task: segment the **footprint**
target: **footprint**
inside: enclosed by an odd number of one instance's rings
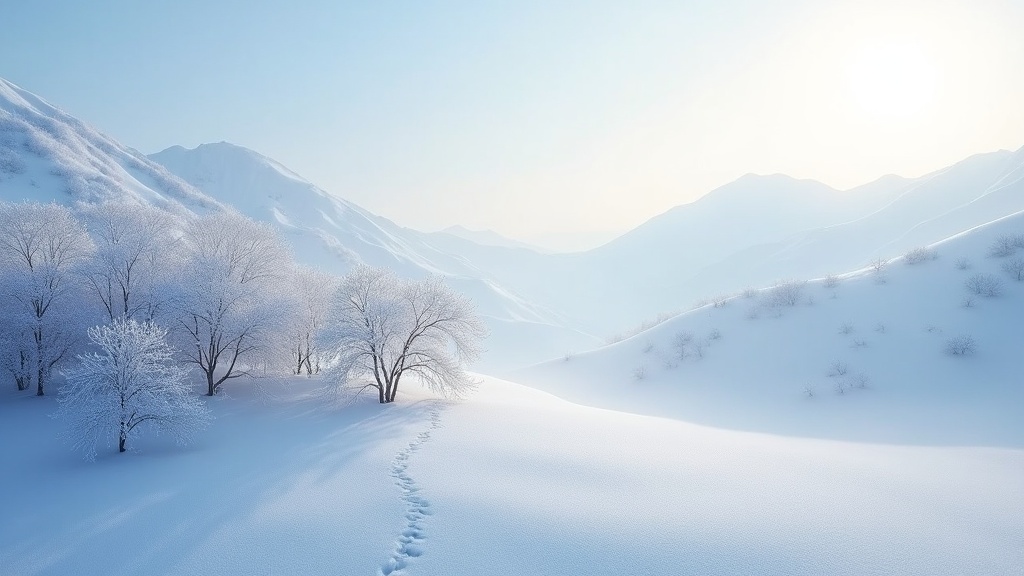
[[[401,499],[407,506],[405,517],[407,524],[395,542],[395,548],[390,557],[380,568],[379,576],[400,576],[408,565],[409,559],[420,557],[424,552],[422,544],[427,538],[420,521],[433,514],[430,501],[420,495],[420,489],[413,478],[406,472],[411,455],[419,450],[422,445],[430,439],[432,431],[441,426],[440,402],[431,409],[428,429],[420,433],[403,449],[394,457],[391,468],[391,475],[402,492]]]

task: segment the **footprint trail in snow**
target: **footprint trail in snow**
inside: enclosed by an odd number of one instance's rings
[[[432,514],[430,503],[420,493],[420,489],[413,478],[407,472],[409,459],[431,436],[432,431],[440,427],[440,417],[441,407],[439,403],[430,409],[430,424],[427,430],[418,434],[414,440],[397,454],[392,464],[392,476],[402,492],[401,499],[405,502],[407,510],[405,516],[407,524],[396,541],[395,547],[388,561],[383,564],[379,574],[383,576],[401,576],[409,564],[410,559],[421,556],[423,552],[422,545],[425,539],[423,523],[424,518]]]

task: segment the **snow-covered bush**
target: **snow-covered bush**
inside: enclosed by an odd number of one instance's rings
[[[1002,269],[1016,281],[1024,281],[1024,258],[1018,258],[1014,258],[1004,263]]]
[[[843,323],[839,328],[838,333],[842,335],[849,335],[855,331],[853,324],[849,323]]]
[[[996,277],[990,274],[980,274],[975,274],[968,278],[965,284],[966,289],[971,293],[979,296],[990,297],[999,297],[1002,293],[1002,282]]]
[[[965,356],[974,354],[976,350],[976,345],[975,340],[970,336],[966,335],[963,335],[952,338],[946,342],[944,350],[947,355],[958,356]]]
[[[837,287],[840,283],[839,279],[835,274],[829,274],[825,276],[822,282],[822,287],[829,289],[833,289]]]
[[[960,257],[956,259],[955,264],[956,269],[961,270],[966,270],[970,269],[971,265],[970,260],[965,257]]]
[[[804,281],[787,280],[778,282],[769,289],[766,294],[764,300],[765,305],[771,307],[792,307],[797,305],[801,300],[806,282]]]
[[[689,354],[688,350],[695,337],[688,331],[680,331],[673,336],[672,347],[678,359],[685,360]]]
[[[833,377],[838,377],[846,375],[849,371],[849,367],[845,362],[839,361],[834,361],[830,366],[826,376]]]
[[[911,250],[906,253],[903,258],[905,264],[910,265],[916,265],[937,258],[937,254],[933,249],[925,247],[920,247]]]
[[[103,352],[78,356],[79,366],[63,371],[68,382],[59,390],[57,416],[67,423],[74,448],[83,451],[87,459],[94,459],[99,444],[113,445],[115,438],[120,452],[125,452],[128,438],[146,428],[169,434],[181,444],[186,443],[208,424],[210,417],[208,409],[193,393],[186,381],[188,371],[174,360],[174,351],[166,342],[167,331],[151,323],[140,323],[131,319],[116,319],[112,324],[88,329],[88,337]]]
[[[1019,249],[1024,249],[1024,234],[1017,234],[1011,235],[1005,234],[997,237],[991,247],[989,252],[991,256],[998,257],[1007,257],[1012,255]]]

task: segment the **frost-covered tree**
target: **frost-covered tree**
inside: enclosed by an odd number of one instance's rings
[[[323,366],[322,355],[317,344],[316,335],[324,327],[331,304],[331,300],[339,285],[339,279],[335,276],[316,269],[300,266],[295,268],[292,280],[292,287],[298,303],[290,334],[292,359],[294,373],[299,374],[305,371],[307,375],[319,373]]]
[[[38,395],[43,395],[47,381],[54,367],[66,357],[78,341],[84,316],[89,311],[80,306],[82,288],[80,268],[89,256],[92,246],[85,229],[66,207],[55,204],[23,203],[0,203],[0,315],[3,321],[4,338],[2,355],[5,368],[13,375],[20,391],[35,384]]]
[[[208,409],[193,393],[186,380],[189,370],[174,359],[174,351],[166,342],[167,331],[150,322],[140,323],[132,319],[116,318],[112,324],[88,329],[88,337],[102,352],[78,356],[80,364],[64,371],[67,382],[58,392],[58,417],[68,424],[68,432],[75,449],[83,451],[88,459],[94,459],[98,445],[111,444],[116,437],[119,452],[125,452],[128,438],[146,428],[169,434],[181,444],[186,443],[208,424],[210,417]]]
[[[122,317],[134,318],[141,321],[156,320],[165,307],[168,296],[167,283],[179,267],[176,250],[175,219],[169,212],[149,205],[115,202],[102,203],[82,208],[96,250],[84,272],[92,292],[98,299],[109,321]]]
[[[357,268],[344,278],[333,299],[326,327],[321,334],[320,342],[329,358],[330,367],[328,377],[332,384],[357,393],[368,388],[377,390],[380,404],[394,401],[405,374],[417,375],[431,390],[455,397],[475,385],[464,369],[464,364],[479,356],[481,339],[487,334],[470,301],[450,288],[438,276],[418,281],[401,280],[389,271],[362,266]]]
[[[292,312],[292,299],[288,289],[292,262],[283,242],[271,226],[231,213],[218,213],[195,219],[186,226],[183,242],[184,264],[178,276],[179,283],[176,298],[176,329],[185,360],[198,366],[207,379],[207,395],[213,396],[225,381],[251,373],[260,356],[269,356],[288,347],[281,341],[287,337],[287,322]]]

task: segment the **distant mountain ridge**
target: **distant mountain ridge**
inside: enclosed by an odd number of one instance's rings
[[[531,244],[506,237],[492,230],[472,230],[460,225],[456,225],[445,228],[438,233],[451,235],[468,240],[482,245],[509,248],[521,248],[543,253],[549,251]]]
[[[737,292],[785,278],[808,278],[860,268],[876,257],[894,257],[911,248],[933,243],[1024,209],[1024,149],[980,154],[916,180],[891,175],[848,191],[837,191],[821,183],[778,175],[748,175],[655,217],[633,230],[597,248],[578,253],[543,253],[485,232],[425,233],[407,229],[323,190],[271,158],[226,142],[202,145],[190,150],[177,145],[148,157],[122,145],[29,92],[0,79],[0,199],[52,201],[68,204],[126,198],[191,212],[232,209],[275,226],[287,237],[300,261],[341,273],[357,262],[389,267],[408,277],[443,273],[455,287],[472,296],[493,330],[484,366],[498,371],[596,346],[600,339],[665,312],[685,309],[700,299]]]

